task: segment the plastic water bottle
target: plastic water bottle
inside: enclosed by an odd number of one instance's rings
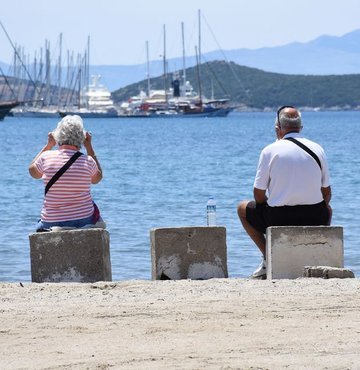
[[[216,203],[213,197],[210,197],[207,203],[207,208],[206,206],[207,212],[207,225],[210,226],[216,226]]]

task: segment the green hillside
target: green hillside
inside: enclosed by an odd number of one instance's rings
[[[211,98],[213,90],[215,98],[229,97],[235,105],[244,105],[250,108],[263,109],[268,107],[273,108],[286,104],[302,107],[315,107],[326,108],[335,107],[351,109],[360,108],[360,74],[319,76],[307,75],[292,75],[266,72],[258,69],[241,66],[231,62],[215,61],[202,64],[200,70],[202,92],[207,98]],[[128,100],[129,97],[139,94],[140,90],[146,91],[148,81],[144,80],[117,90],[112,93],[113,98],[116,103]],[[186,69],[186,75],[196,91],[199,91],[196,67]],[[164,80],[161,76],[151,79],[151,89],[164,89]],[[171,83],[171,74],[167,80]]]

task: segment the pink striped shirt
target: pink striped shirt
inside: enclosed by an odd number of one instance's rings
[[[94,209],[90,189],[92,176],[96,174],[98,170],[95,160],[91,156],[81,155],[70,167],[53,185],[45,196],[41,213],[41,220],[47,222],[55,222],[75,220],[90,217],[93,213]],[[75,150],[67,149],[61,149],[44,152],[35,162],[36,167],[41,174],[45,186],[53,176],[70,158],[75,152]]]

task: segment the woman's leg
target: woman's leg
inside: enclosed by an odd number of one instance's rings
[[[87,225],[93,224],[93,216],[91,215],[92,216],[86,218],[75,220],[66,221],[52,222],[47,222],[40,220],[36,226],[36,231],[47,231],[52,227],[58,226],[59,227],[67,227],[80,228]]]

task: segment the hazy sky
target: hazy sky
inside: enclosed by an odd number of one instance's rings
[[[197,19],[198,8],[202,13],[202,52],[218,49],[218,44],[224,50],[242,48],[256,48],[281,45],[296,41],[305,42],[324,34],[333,35],[341,35],[360,28],[360,0],[184,0],[180,1],[162,0],[3,0],[1,5],[0,20],[6,29],[13,42],[24,47],[25,54],[33,57],[35,50],[39,51],[45,44],[45,39],[49,40],[51,45],[52,59],[59,53],[59,34],[63,33],[63,60],[65,60],[66,50],[70,50],[76,53],[83,52],[86,47],[88,34],[91,40],[91,64],[137,64],[146,62],[146,41],[149,41],[150,60],[158,59],[163,52],[163,25],[166,24],[167,54],[168,58],[182,55],[181,22],[184,22],[186,51],[186,55],[193,55],[197,41]],[[12,59],[12,49],[2,29],[0,29],[0,61],[9,63]]]

